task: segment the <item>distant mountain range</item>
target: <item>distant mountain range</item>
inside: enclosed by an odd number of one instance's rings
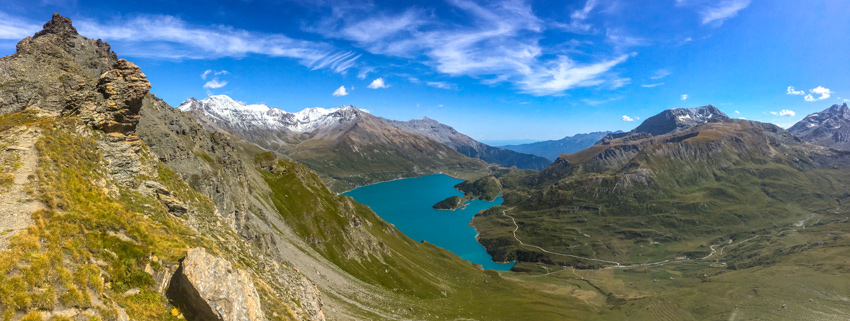
[[[473,223],[480,233],[479,240],[497,260],[593,267],[619,262],[635,260],[652,241],[665,244],[651,253],[658,261],[679,256],[691,258],[709,256],[710,250],[707,245],[696,248],[693,244],[705,244],[722,239],[737,239],[736,233],[747,234],[760,230],[786,226],[817,213],[825,219],[837,219],[833,212],[844,197],[850,178],[845,173],[850,164],[850,153],[822,148],[806,143],[789,132],[772,124],[730,118],[712,105],[695,108],[667,110],[647,119],[631,132],[608,135],[592,146],[575,153],[562,155],[550,166],[536,174],[507,174],[501,178],[505,211],[476,216]],[[734,264],[751,267],[756,259],[741,257]],[[540,247],[523,246],[515,240],[519,234],[523,240]],[[836,110],[832,115],[844,115],[844,111]],[[592,257],[595,261],[576,257]],[[515,269],[524,269],[519,263]]]
[[[390,125],[407,132],[422,135],[431,138],[448,146],[469,157],[478,158],[490,163],[498,164],[506,166],[515,166],[521,169],[532,169],[539,170],[544,168],[550,164],[550,160],[539,156],[491,146],[477,141],[470,137],[457,131],[452,127],[426,117],[407,121],[400,121],[385,119],[381,119]]]
[[[836,104],[820,112],[811,114],[788,129],[791,133],[804,140],[822,146],[843,150],[850,150],[850,110],[846,102],[842,105]]]
[[[462,177],[466,174],[486,172],[488,165],[483,161],[467,157],[439,142],[425,136],[406,132],[389,125],[379,118],[353,106],[344,106],[336,108],[310,108],[294,113],[262,105],[250,105],[238,102],[227,96],[221,95],[198,100],[190,97],[177,108],[191,114],[201,122],[207,130],[229,133],[305,164],[322,175],[333,191],[344,191],[359,186],[399,178],[443,172]]]
[[[525,144],[498,146],[501,148],[511,150],[522,153],[526,153],[544,157],[552,161],[556,160],[560,155],[573,153],[588,147],[594,144],[602,138],[612,132],[605,131],[603,132],[595,132],[583,134],[577,134],[573,136],[568,136],[558,140],[543,141]]]

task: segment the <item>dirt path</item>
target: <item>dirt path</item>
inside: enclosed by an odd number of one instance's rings
[[[1,144],[7,146],[1,150],[3,154],[0,159],[5,167],[3,172],[15,175],[11,186],[0,191],[0,250],[6,249],[10,238],[15,234],[33,224],[31,214],[35,211],[45,207],[42,203],[32,199],[32,195],[28,194],[27,190],[35,191],[35,181],[38,156],[35,144],[41,136],[40,131],[36,128],[17,127],[6,131]]]

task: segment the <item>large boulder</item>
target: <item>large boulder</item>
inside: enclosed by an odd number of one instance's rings
[[[259,295],[252,282],[252,278],[246,271],[234,269],[228,261],[210,254],[203,248],[188,249],[186,256],[173,276],[166,294],[183,313],[187,320],[257,321],[266,319],[261,307]]]

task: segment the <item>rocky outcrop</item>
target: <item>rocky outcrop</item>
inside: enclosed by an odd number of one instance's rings
[[[118,60],[116,54],[110,50],[110,45],[100,40],[89,39],[78,35],[70,20],[55,13],[52,19],[44,25],[44,29],[33,36],[21,40],[17,45],[17,51],[13,55],[0,58],[0,113],[16,112],[29,108],[34,108],[56,114],[63,112],[72,113],[78,105],[72,101],[81,98],[77,93],[94,89],[101,75],[111,69],[114,63]]]
[[[252,321],[267,320],[261,308],[259,296],[252,282],[252,278],[246,271],[234,269],[228,261],[207,253],[203,248],[188,249],[186,256],[173,276],[167,291],[167,297],[173,301],[187,319],[192,321],[201,320],[241,321],[245,320]]]
[[[841,150],[850,150],[850,109],[846,102],[842,105],[836,104],[820,112],[811,114],[788,129],[792,133],[796,136],[810,143]]]

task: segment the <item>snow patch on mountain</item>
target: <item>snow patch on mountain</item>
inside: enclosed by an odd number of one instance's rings
[[[365,111],[356,109],[356,107],[349,105],[333,108],[325,108],[317,107],[309,108],[293,113],[262,104],[247,104],[237,101],[226,95],[214,95],[201,100],[190,98],[180,104],[177,108],[184,111],[198,110],[215,123],[223,122],[233,127],[244,129],[257,128],[276,130],[287,130],[298,133],[310,133],[322,128],[330,127],[338,123],[355,119],[357,114],[355,111]]]

